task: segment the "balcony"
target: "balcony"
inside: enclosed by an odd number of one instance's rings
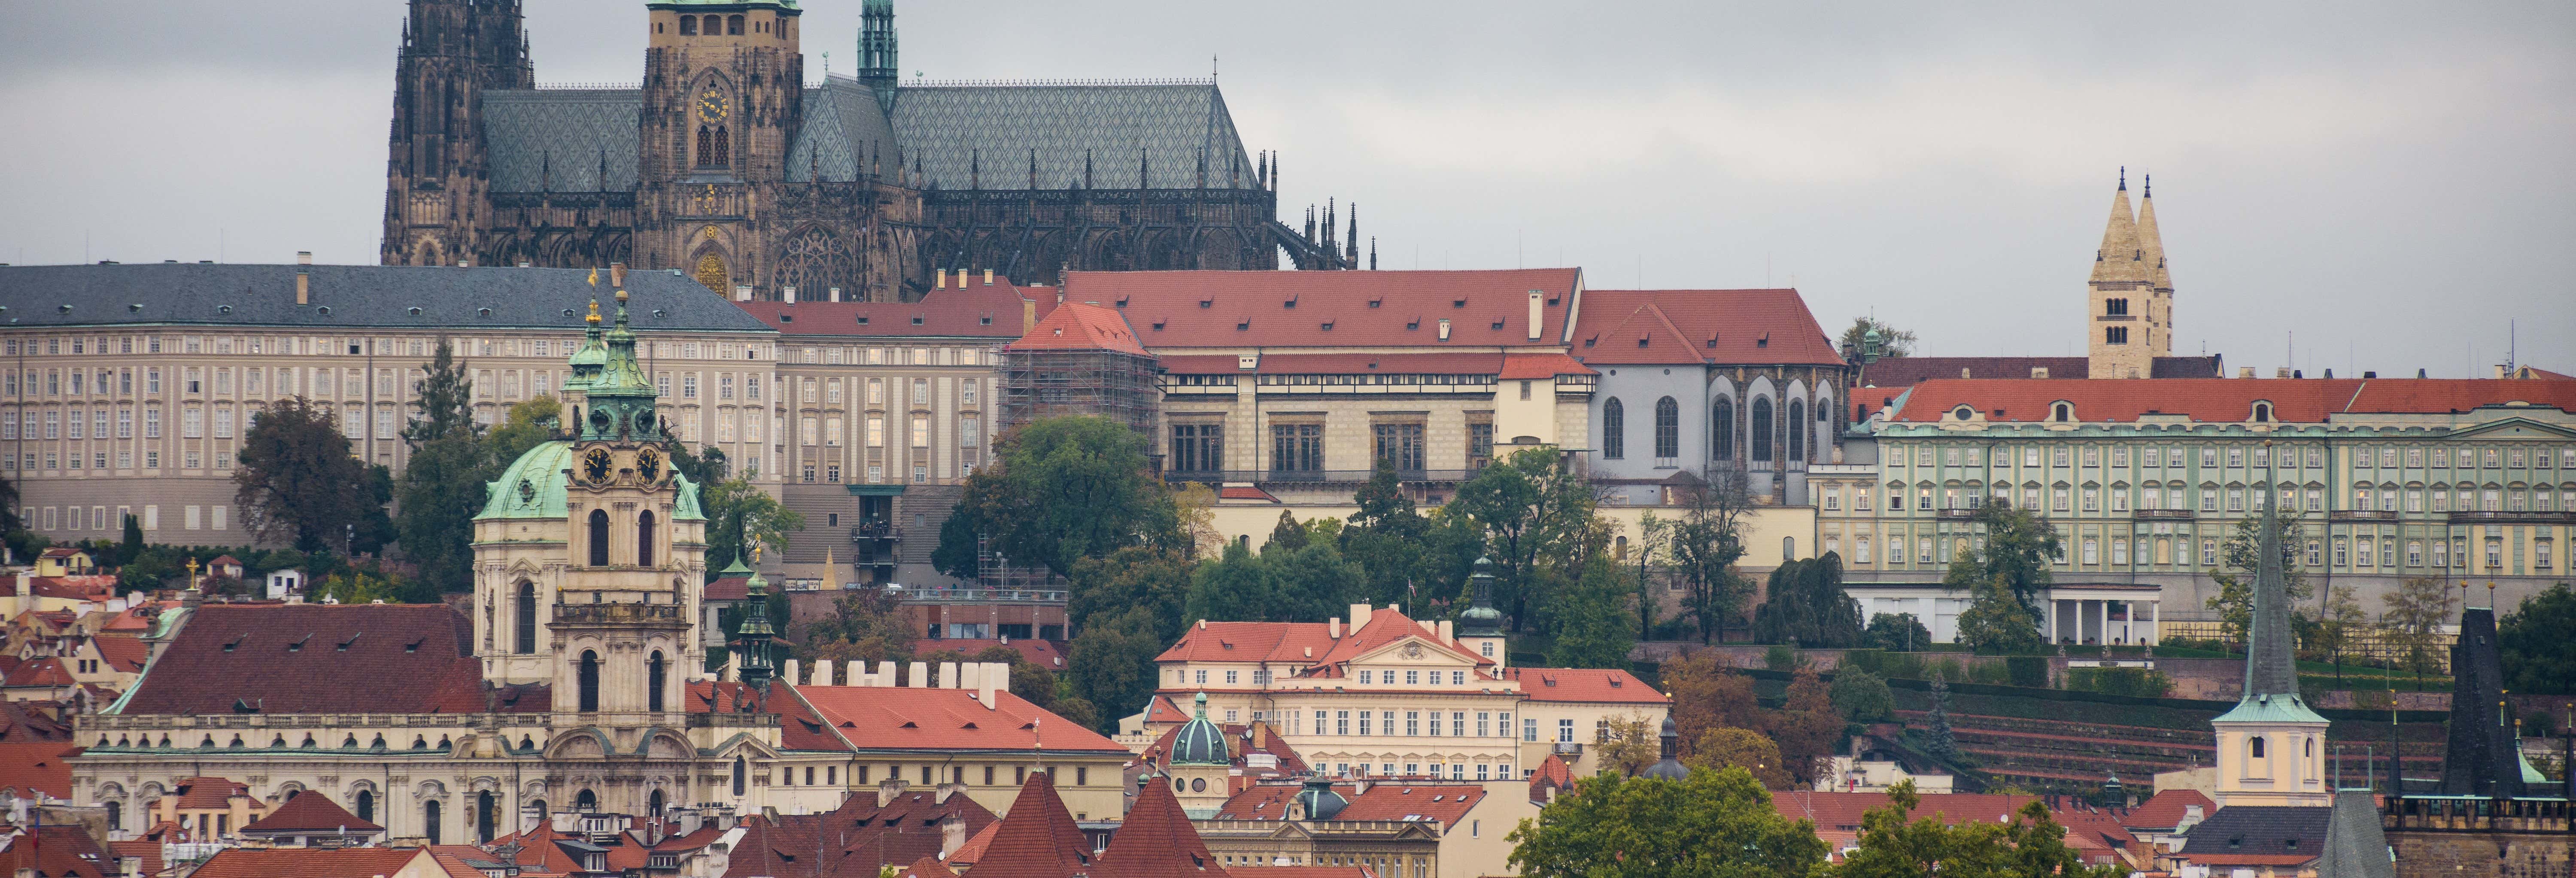
[[[2492,511],[2459,511],[2448,513],[2448,522],[2452,524],[2517,524],[2576,525],[2576,512]]]
[[[1162,475],[1167,482],[1248,483],[1271,485],[1354,485],[1364,483],[1373,475],[1373,470],[1271,470],[1167,471]],[[1458,470],[1397,470],[1396,475],[1403,483],[1438,483],[1455,484],[1471,479],[1479,470],[1462,469]]]
[[[899,541],[903,538],[900,527],[884,520],[869,520],[861,522],[850,529],[850,537],[853,542],[876,541]]]
[[[1570,757],[1580,757],[1583,751],[1584,745],[1579,742],[1553,742],[1551,752],[1556,755]]]
[[[2143,521],[2190,521],[2195,519],[2195,513],[2190,509],[2138,509],[2133,514],[2133,519]]]
[[[2394,511],[2346,509],[2327,512],[2328,520],[2337,522],[2354,521],[2383,522],[2398,520],[2399,514]]]
[[[903,592],[903,600],[908,603],[927,602],[971,603],[1046,603],[1061,604],[1067,602],[1067,592],[1061,588],[991,588],[971,587],[921,587],[909,588]]]

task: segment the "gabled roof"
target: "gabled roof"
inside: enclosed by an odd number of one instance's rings
[[[1482,668],[1495,663],[1458,644],[1441,642],[1438,636],[1391,606],[1376,608],[1355,630],[1346,626],[1337,639],[1326,623],[1208,622],[1190,627],[1176,643],[1155,658],[1159,661],[1298,662],[1319,673],[1332,673],[1336,667],[1369,652],[1408,638],[1419,638],[1424,643]]]
[[[66,741],[48,740],[42,741],[0,743],[0,788],[14,789],[22,797],[38,791],[58,799],[68,799],[72,797],[70,757],[78,755],[83,749]]]
[[[962,288],[933,290],[918,302],[890,302],[824,301],[827,290],[798,290],[799,302],[750,301],[733,303],[746,313],[782,334],[782,346],[817,337],[872,338],[966,338],[996,340],[1018,339],[1023,333],[1024,312],[1028,301],[1018,289],[999,279],[994,285],[971,284]]]
[[[384,827],[358,817],[340,806],[319,790],[309,790],[295,795],[260,819],[242,827],[240,831],[247,834],[344,833],[369,833],[382,831]]]
[[[177,786],[177,808],[196,810],[228,808],[232,798],[250,798],[250,792],[247,785],[220,777],[193,777],[180,780]],[[265,809],[265,802],[254,801],[253,809]]]
[[[1167,783],[1146,783],[1101,857],[1101,871],[1119,878],[1194,878],[1225,875],[1177,801]]]
[[[104,601],[113,597],[118,578],[111,575],[74,575],[55,577],[30,577],[30,591],[34,596],[87,601]]]
[[[744,682],[702,680],[689,683],[683,706],[690,713],[730,713],[738,703],[758,703],[764,711],[780,714],[781,720],[780,747],[785,750],[843,752],[849,748],[828,728],[829,724],[795,688],[782,681],[772,683],[765,697]]]
[[[1685,290],[1592,290],[1584,293],[1585,314],[1576,328],[1574,354],[1588,364],[1754,364],[1841,365],[1843,360],[1795,289]]]
[[[14,838],[0,835],[0,874],[12,875],[31,874],[38,876],[99,875],[119,874],[120,865],[81,825],[75,824],[39,825]]]
[[[805,89],[804,126],[794,135],[785,165],[789,182],[826,181],[853,181],[866,174],[875,173],[894,180],[897,170],[894,165],[904,159],[874,90],[846,75],[829,75],[820,86]]]
[[[171,715],[231,714],[239,702],[265,713],[437,713],[448,690],[480,688],[479,664],[469,655],[470,621],[462,614],[442,604],[261,605],[209,604],[201,606],[125,702],[120,713]]]
[[[2182,415],[2198,422],[2234,423],[2251,421],[2255,402],[2270,402],[2273,422],[2323,423],[2336,414],[2447,414],[2515,402],[2576,412],[2576,382],[2522,381],[2487,379],[2048,379],[1935,379],[1916,384],[1892,420],[1910,423],[1940,422],[1963,404],[1990,422],[2047,422],[2055,402],[2070,402],[2076,421],[2124,423],[2149,414]]]
[[[1093,301],[1123,311],[1146,347],[1154,350],[1239,347],[1304,348],[1401,346],[1438,348],[1553,347],[1564,343],[1565,322],[1572,316],[1581,272],[1579,268],[1448,271],[1220,271],[1072,272],[1063,286],[1069,301]],[[1542,293],[1541,326],[1536,340],[1530,337],[1528,293]],[[1439,339],[1439,320],[1450,320],[1450,338]]]
[[[2187,833],[2181,855],[2198,863],[2205,856],[2277,856],[2311,858],[2323,855],[2333,808],[2321,807],[2262,806],[2239,805],[2219,809]]]
[[[1530,800],[1534,802],[1548,802],[1547,790],[1569,790],[1575,785],[1570,768],[1558,755],[1551,753],[1532,773],[1528,781],[1530,789]]]
[[[2122,818],[2122,825],[2132,829],[2170,831],[2181,825],[2191,806],[2199,805],[2203,819],[2219,810],[2215,803],[2202,793],[2188,789],[2168,789],[2157,792],[2144,802],[2128,810]]]
[[[1532,701],[1610,703],[1668,704],[1672,700],[1629,672],[1621,669],[1571,669],[1514,667],[1502,670],[1506,679],[1518,680],[1524,697]]]
[[[969,874],[973,878],[1064,878],[1086,870],[1092,859],[1083,835],[1058,796],[1047,773],[1034,771],[1024,783],[1008,815],[1004,817]]]
[[[46,657],[28,661],[10,670],[4,678],[0,678],[0,686],[15,687],[45,687],[73,685],[76,681],[61,658]]]
[[[896,750],[1029,752],[1038,747],[1049,753],[1073,751],[1123,754],[1128,750],[1099,734],[1045,710],[1010,692],[994,692],[995,706],[988,710],[976,697],[976,690],[909,687],[798,686],[788,687],[815,710],[827,733],[849,742],[847,746],[863,751]]]
[[[882,866],[898,866],[938,855],[946,837],[942,823],[952,818],[962,821],[965,831],[971,834],[997,823],[998,818],[966,795],[950,795],[943,803],[932,789],[904,792],[880,808],[874,790],[858,789],[849,794],[838,809],[817,815],[756,815],[744,819],[745,836],[733,848],[728,875],[753,876],[818,875],[873,878]],[[666,849],[674,841],[697,848],[714,839],[671,839],[655,849]]]
[[[1053,351],[1057,350],[1108,351],[1152,357],[1139,342],[1136,334],[1119,311],[1092,303],[1069,301],[1057,307],[1028,331],[1026,335],[1006,347],[1008,351]]]
[[[134,637],[116,636],[93,636],[90,640],[102,658],[112,670],[125,673],[140,673],[149,659],[149,645]]]

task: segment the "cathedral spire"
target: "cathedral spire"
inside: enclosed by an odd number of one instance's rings
[[[2255,585],[2253,617],[2249,630],[2244,699],[2252,700],[2269,696],[2298,697],[2296,670],[2292,658],[2293,638],[2291,633],[2279,509],[2267,501],[2260,511],[2259,558]]]
[[[2140,261],[2145,264],[2149,278],[2158,290],[2168,290],[2173,286],[2165,267],[2165,255],[2158,230],[2152,193],[2152,178],[2149,174],[2140,200],[2136,224],[2139,243]]]
[[[2125,184],[2124,167],[2106,226],[2091,279],[2094,283],[2140,281],[2147,280],[2140,262],[2142,247],[2135,217]]]

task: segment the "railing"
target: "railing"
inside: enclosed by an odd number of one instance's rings
[[[2329,511],[2327,516],[2330,521],[2396,521],[2400,515],[2393,511],[2346,509]]]
[[[2455,524],[2493,524],[2516,523],[2552,524],[2576,524],[2576,512],[2514,511],[2457,511],[2448,513],[2448,522]]]
[[[953,588],[911,588],[904,591],[903,600],[910,601],[1064,603],[1067,599],[1067,592],[1060,588],[994,588],[957,587]]]
[[[853,541],[876,540],[892,540],[899,541],[903,538],[901,527],[885,521],[864,521],[850,529],[850,536]]]
[[[1167,471],[1163,475],[1166,482],[1233,482],[1279,484],[1353,484],[1367,482],[1374,475],[1374,470],[1225,470],[1221,471]],[[1398,481],[1410,483],[1451,483],[1468,481],[1478,470],[1460,469],[1456,470],[1396,470]]]
[[[2194,519],[2195,513],[2187,509],[2138,509],[2132,515],[2137,520],[2146,520],[2189,521]]]
[[[1581,742],[1559,742],[1552,743],[1552,752],[1557,755],[1574,756],[1580,756],[1584,746]]]

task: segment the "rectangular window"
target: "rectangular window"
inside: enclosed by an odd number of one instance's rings
[[[2087,487],[2082,490],[2083,512],[2094,512],[2099,511],[2098,488]]]
[[[961,404],[967,406],[974,406],[978,404],[978,398],[979,380],[970,378],[962,380],[961,387]]]
[[[2232,486],[2227,489],[2227,511],[2245,511],[2245,488]]]
[[[2335,538],[2333,547],[2334,566],[2339,567],[2349,566],[2349,549],[2347,541],[2343,538]]]
[[[233,434],[233,428],[234,410],[227,406],[218,408],[213,412],[214,437],[219,439],[232,438]]]
[[[2063,487],[2054,488],[2052,507],[2054,511],[2064,512],[2070,510],[2070,489]]]
[[[202,407],[190,406],[183,410],[182,438],[202,438],[204,417]],[[47,425],[49,437],[52,431],[50,412]]]
[[[912,382],[911,404],[915,406],[926,406],[930,403],[929,384],[928,379],[916,378]]]
[[[1346,736],[1351,735],[1350,712],[1346,710],[1335,711],[1335,735]]]
[[[2217,563],[2217,541],[2213,539],[2202,539],[2201,544],[2201,565],[2205,567],[2214,567]]]
[[[1425,469],[1424,425],[1420,423],[1382,423],[1372,425],[1375,460],[1389,463],[1397,472],[1419,472]]]
[[[682,380],[682,398],[687,399],[698,398],[698,373],[683,373]]]
[[[917,448],[927,448],[930,443],[930,416],[926,414],[914,414],[911,420],[911,444]]]
[[[1278,424],[1272,426],[1273,448],[1270,468],[1275,471],[1294,472],[1318,472],[1324,470],[1323,424]]]
[[[1358,712],[1358,734],[1362,736],[1368,736],[1372,734],[1372,711],[1363,710]]]
[[[1223,469],[1223,425],[1212,423],[1176,423],[1171,426],[1172,436],[1169,457],[1169,469],[1176,472],[1216,472]]]
[[[2549,540],[2534,541],[2534,552],[2535,568],[2542,570],[2552,569],[2552,550],[2553,542]]]

